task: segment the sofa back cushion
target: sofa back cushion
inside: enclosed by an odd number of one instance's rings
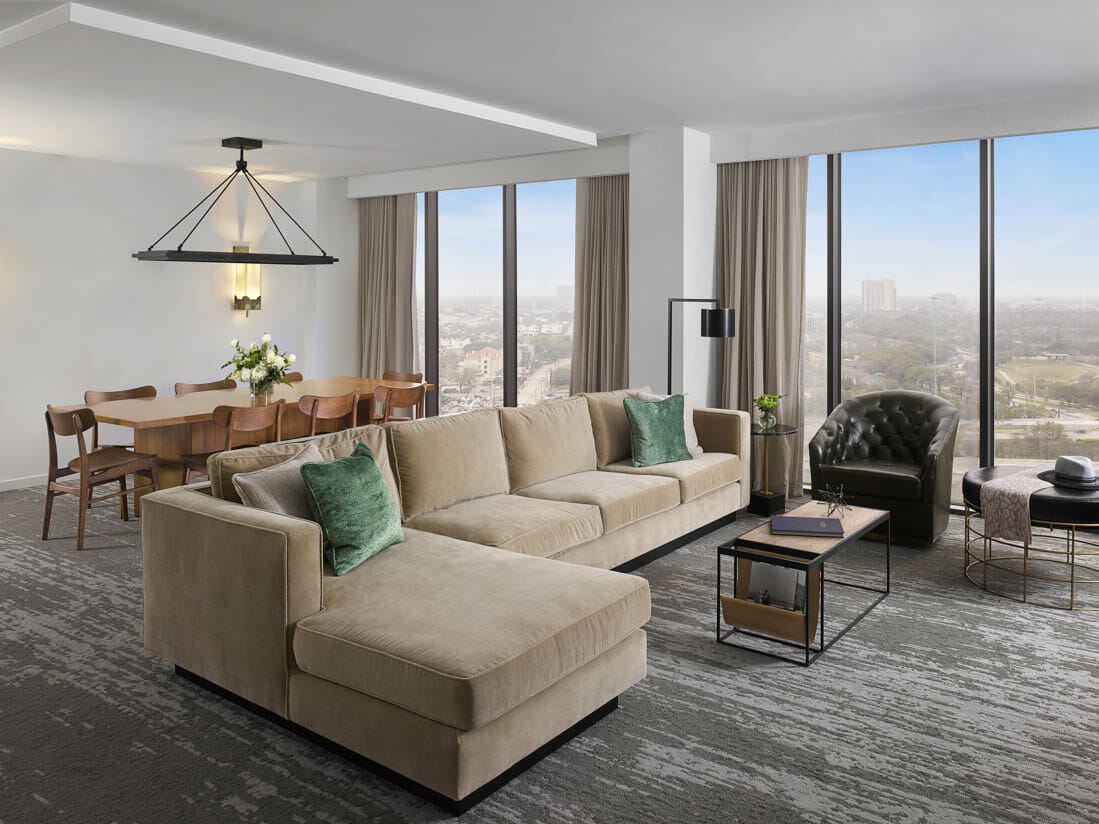
[[[215,497],[240,503],[241,499],[232,482],[233,476],[238,473],[251,472],[285,462],[299,454],[306,445],[303,441],[289,441],[220,452],[210,457],[208,461],[208,472],[211,483],[211,490]],[[382,475],[399,510],[400,504],[397,482],[389,460],[386,432],[381,426],[369,425],[316,437],[310,440],[318,449],[323,460],[327,461],[351,455],[358,443],[364,443],[374,455]]]
[[[574,473],[595,470],[597,465],[595,444],[587,401],[580,396],[529,407],[501,409],[500,422],[507,460],[511,491],[516,491],[537,483]]]
[[[635,397],[638,391],[651,392],[651,388],[647,386],[639,388],[582,394],[588,405],[595,445],[598,466],[601,467],[631,457],[631,437],[629,424],[623,406],[623,400],[628,397]]]
[[[486,409],[449,416],[386,424],[391,458],[398,484],[405,520],[465,500],[509,492],[508,472],[497,409]]]

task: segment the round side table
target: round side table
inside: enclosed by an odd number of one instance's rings
[[[777,424],[765,429],[754,423],[751,428],[751,435],[763,438],[764,489],[752,491],[749,504],[747,508],[748,512],[766,517],[778,513],[785,512],[785,491],[771,491],[769,481],[769,445],[771,438],[793,435],[798,432],[798,427],[785,424]],[[782,487],[785,488],[785,473],[782,479]]]
[[[966,472],[963,479],[965,508],[964,573],[967,579],[979,588],[1001,597],[1045,607],[1069,610],[1099,610],[1096,598],[1087,598],[1085,605],[1078,602],[1080,588],[1089,595],[1099,595],[1099,543],[1095,539],[1095,531],[1099,526],[1099,491],[1069,489],[1055,486],[1032,493],[1028,501],[1034,541],[1020,543],[986,535],[980,508],[980,491],[986,482],[1012,474],[1024,467],[1001,467],[984,467]]]

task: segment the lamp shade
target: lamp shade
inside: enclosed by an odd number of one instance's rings
[[[735,336],[735,313],[733,309],[721,308],[702,308],[701,313],[701,336],[713,338],[729,338]]]
[[[259,263],[235,263],[234,271],[233,309],[246,311],[246,317],[250,311],[260,310],[262,301],[262,277]],[[234,244],[233,249],[233,254],[247,254],[249,248],[247,244]]]

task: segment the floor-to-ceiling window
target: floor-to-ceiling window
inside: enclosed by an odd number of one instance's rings
[[[980,211],[978,142],[964,142],[850,153],[843,156],[842,193],[842,265],[841,398],[876,390],[901,388],[929,392],[947,398],[962,414],[954,461],[953,501],[961,502],[961,476],[978,463],[979,447],[979,251],[978,236]]]
[[[503,405],[503,268],[501,248],[503,240],[502,188],[497,186],[439,192],[438,196],[439,380],[440,395],[439,412],[445,414]]]
[[[518,406],[533,405],[545,400],[566,397],[569,393],[574,302],[575,180],[561,180],[517,185],[516,189],[517,235],[517,332]]]
[[[803,335],[803,409],[806,444],[813,437],[828,414],[827,395],[827,353],[826,349],[827,311],[827,155],[810,156],[806,221],[805,287]],[[809,481],[808,449],[803,452],[805,482]]]
[[[998,464],[1048,464],[1061,454],[1081,454],[1099,460],[1099,240],[1099,130],[996,139],[995,144],[995,456]]]

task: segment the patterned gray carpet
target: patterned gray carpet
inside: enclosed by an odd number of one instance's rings
[[[714,546],[758,521],[749,517],[640,570],[652,583],[654,616],[649,629],[649,676],[622,697],[621,708],[461,818],[471,822],[693,821],[1008,822],[1087,822],[1099,817],[1099,614],[1055,612],[1011,602],[980,592],[961,578],[960,522],[933,548],[898,548],[894,554],[894,594],[809,670],[713,643]],[[168,665],[145,654],[140,645],[141,597],[138,523],[122,524],[109,507],[93,511],[87,551],[74,551],[75,507],[63,499],[54,508],[54,539],[40,543],[41,489],[0,493],[0,822],[322,822],[446,820],[445,813],[334,755],[174,675]],[[851,550],[849,575],[869,574],[882,548],[867,544]],[[829,592],[829,620],[856,608],[849,595]]]

